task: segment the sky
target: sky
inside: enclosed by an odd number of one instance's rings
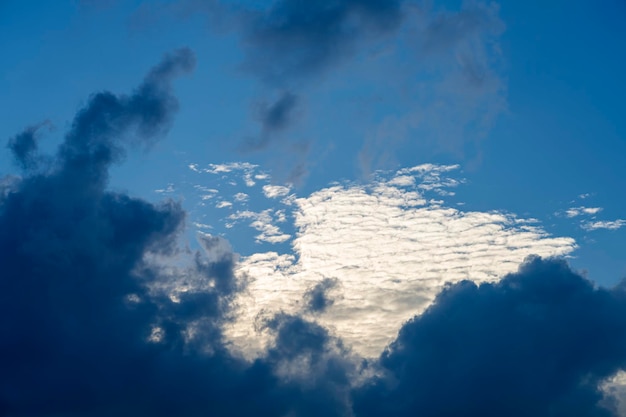
[[[398,416],[413,415],[626,416],[626,198],[622,190],[626,171],[625,72],[626,4],[623,0],[527,2],[384,0],[157,0],[65,0],[56,2],[0,0],[0,135],[6,143],[0,155],[0,362],[0,417],[137,415]]]

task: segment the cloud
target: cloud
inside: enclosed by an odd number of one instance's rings
[[[198,252],[180,245],[186,217],[180,204],[170,200],[155,204],[108,188],[109,171],[132,146],[150,146],[168,132],[179,105],[171,90],[175,77],[193,70],[193,53],[184,49],[168,54],[129,95],[96,92],[78,112],[54,155],[42,155],[36,145],[36,127],[10,138],[10,148],[24,173],[0,179],[0,316],[0,416],[102,416],[109,415],[194,416],[211,414],[233,416],[333,416],[473,414],[526,415],[604,415],[597,405],[609,379],[626,366],[626,297],[623,287],[600,289],[571,271],[563,261],[531,259],[517,273],[500,279],[528,254],[565,255],[576,247],[571,238],[554,238],[530,222],[507,213],[459,211],[430,201],[463,182],[453,176],[456,166],[423,165],[391,174],[379,173],[370,184],[337,184],[301,198],[269,186],[270,178],[250,164],[219,164],[203,169],[191,164],[193,172],[226,178],[237,174],[250,192],[233,199],[233,204],[247,204],[254,191],[281,208],[238,214],[268,236],[269,226],[295,218],[294,254],[258,253],[241,260],[222,236],[198,234]],[[264,352],[249,361],[233,354],[232,342],[254,349],[260,339]],[[217,195],[214,188],[198,187],[202,197]],[[31,160],[46,160],[46,166],[22,164]],[[250,322],[256,325],[254,333],[247,333]]]
[[[594,215],[602,211],[602,207],[586,207],[580,206],[582,207],[574,207],[570,208],[565,211],[565,215],[569,218],[577,217],[583,215]]]
[[[244,68],[273,84],[283,84],[289,80],[319,75],[353,55],[358,44],[362,41],[392,33],[400,26],[403,17],[402,2],[395,0],[360,0],[303,2],[295,0],[280,0],[263,10],[249,10],[245,20],[243,39],[243,45],[247,52]]]
[[[201,250],[193,252],[178,245],[186,215],[179,204],[170,200],[155,204],[107,189],[109,168],[121,159],[128,146],[149,145],[167,132],[178,104],[170,89],[173,78],[193,68],[193,54],[185,48],[166,55],[130,96],[102,92],[93,95],[75,117],[46,170],[27,170],[22,178],[4,177],[0,182],[0,315],[6,319],[0,320],[0,416],[109,415],[194,416],[208,414],[242,416],[257,413],[268,416],[307,415],[307,406],[328,393],[329,380],[325,376],[304,386],[281,378],[276,367],[283,362],[278,355],[248,364],[228,354],[221,329],[229,322],[233,297],[246,283],[234,276],[237,257],[223,238],[202,234],[197,238]],[[272,344],[274,351],[284,353],[283,342],[289,340],[291,331],[305,338],[307,333],[325,336],[301,319],[301,326],[275,325],[277,344]],[[31,137],[17,136],[10,141],[18,162],[37,152]],[[323,340],[317,345],[307,347],[307,354],[321,364],[330,353],[329,342]],[[323,414],[335,415],[340,408],[329,393],[322,403],[334,408]],[[289,351],[296,358],[300,344]]]
[[[202,172],[213,174],[219,174],[228,173],[241,170],[244,171],[248,171],[252,170],[258,166],[253,164],[242,162],[233,162],[235,163],[215,164],[209,164],[208,168],[200,169],[197,164],[190,164],[189,167],[192,170],[199,173]]]
[[[599,229],[616,230],[626,226],[626,220],[620,219],[612,221],[592,221],[586,222],[582,224],[582,228],[588,231],[601,230]]]
[[[10,139],[7,145],[14,157],[16,163],[24,170],[36,169],[39,164],[41,157],[37,155],[38,145],[38,134],[41,129],[46,126],[50,127],[51,125],[49,121],[45,121],[29,127],[19,134]]]
[[[570,269],[564,261],[530,258],[515,272],[497,283],[476,284],[467,280],[448,286],[422,315],[414,317],[403,326],[396,339],[379,359],[384,375],[369,382],[354,394],[354,410],[357,417],[388,415],[404,416],[467,415],[546,416],[552,415],[607,416],[615,414],[598,403],[604,398],[599,384],[626,365],[626,295],[623,288],[600,289]]]
[[[270,105],[265,104],[260,107],[260,117],[263,128],[263,130],[269,132],[285,130],[292,122],[293,114],[297,107],[298,103],[298,98],[293,93],[285,92],[278,98],[278,100]]]
[[[259,151],[267,149],[270,145],[278,139],[278,135],[289,129],[295,122],[299,115],[300,100],[298,96],[288,91],[284,91],[280,95],[274,102],[268,103],[264,101],[257,104],[256,107],[257,118],[261,126],[261,131],[258,138],[249,138],[240,146],[240,150],[245,153]]]
[[[330,296],[329,292],[338,285],[338,279],[334,278],[335,279],[326,278],[316,284],[311,288],[305,292],[304,297],[306,308],[311,312],[315,313],[324,311],[335,302]]]
[[[282,243],[292,238],[291,235],[282,232],[282,230],[272,222],[281,220],[281,213],[277,214],[278,219],[274,220],[275,211],[271,209],[267,209],[257,213],[249,210],[241,211],[232,214],[227,218],[233,222],[228,223],[228,227],[232,227],[236,221],[243,219],[252,220],[249,226],[262,233],[255,236],[255,240],[258,242],[277,243]]]
[[[310,301],[312,288],[327,279],[339,281],[342,296],[317,314],[315,320],[330,329],[358,354],[373,358],[391,341],[403,322],[427,307],[447,282],[456,282],[470,278],[479,282],[492,282],[513,271],[528,255],[556,256],[567,255],[576,248],[575,240],[565,237],[553,237],[531,221],[507,213],[463,211],[446,206],[445,202],[431,199],[431,195],[440,196],[445,187],[456,187],[463,180],[452,176],[457,166],[441,166],[427,164],[385,175],[381,174],[371,183],[362,185],[350,184],[330,186],[303,197],[291,196],[278,204],[294,220],[295,238],[292,242],[292,251],[256,253],[242,258],[237,271],[249,280],[246,292],[237,295],[237,319],[225,333],[235,348],[253,357],[265,349],[262,338],[254,339],[255,330],[250,324],[260,312],[282,311],[289,314],[297,314]]]
[[[291,188],[287,186],[273,185],[267,185],[263,186],[263,191],[264,195],[268,198],[274,198],[283,197],[289,194]]]

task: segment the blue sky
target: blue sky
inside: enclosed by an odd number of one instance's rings
[[[176,84],[180,110],[169,136],[148,153],[131,153],[136,162],[121,167],[112,184],[148,196],[153,189],[183,180],[187,163],[253,162],[272,172],[276,181],[288,182],[299,163],[308,173],[295,181],[298,193],[305,195],[336,180],[364,180],[375,169],[394,169],[426,163],[460,163],[468,182],[457,193],[469,209],[502,210],[539,219],[550,233],[574,237],[580,243],[572,261],[577,268],[590,270],[592,279],[609,284],[626,275],[626,263],[620,249],[624,243],[624,230],[583,231],[577,219],[560,218],[554,214],[574,206],[602,207],[597,220],[613,221],[625,217],[621,180],[624,176],[625,132],[621,101],[626,87],[618,81],[626,68],[626,60],[622,49],[624,3],[555,2],[538,9],[533,4],[502,3],[473,35],[480,45],[483,62],[496,91],[448,93],[443,98],[427,84],[431,79],[454,78],[460,46],[449,45],[436,52],[425,52],[410,33],[365,41],[322,71],[272,85],[244,67],[247,42],[225,18],[216,23],[199,3],[75,2],[25,4],[11,1],[2,3],[2,85],[3,137],[8,138],[25,127],[48,119],[55,129],[43,134],[42,146],[51,146],[90,93],[98,90],[126,91],[164,51],[188,45],[197,56],[197,69]],[[258,122],[258,108],[290,89],[301,95],[294,124],[276,134],[276,145],[257,152],[240,151],[247,139],[263,134]],[[432,13],[472,8],[454,1],[434,4]],[[432,119],[416,128],[405,127],[411,117]],[[2,155],[3,173],[12,172],[9,155]],[[466,88],[455,81],[448,86],[453,89]],[[437,111],[437,98],[448,102]],[[591,195],[584,202],[576,199],[582,194]]]
[[[39,270],[51,269],[51,276],[81,277],[81,266],[100,279],[113,272],[131,280],[141,275],[144,287],[95,285],[84,290],[111,294],[136,288],[129,300],[150,299],[150,307],[127,326],[128,334],[149,322],[151,343],[212,351],[222,360],[260,361],[259,380],[304,381],[316,374],[322,382],[312,391],[332,393],[334,412],[352,402],[355,415],[389,415],[394,406],[368,404],[368,397],[402,400],[402,390],[381,391],[385,375],[394,375],[411,389],[424,389],[424,382],[401,376],[405,364],[430,375],[428,357],[413,357],[414,347],[445,342],[428,333],[432,322],[453,331],[474,325],[461,319],[441,324],[454,308],[468,308],[468,320],[485,320],[493,307],[506,320],[520,319],[503,304],[524,305],[528,293],[567,315],[571,322],[547,312],[545,322],[528,326],[528,340],[539,340],[550,325],[564,328],[562,337],[523,354],[530,361],[586,338],[567,330],[580,319],[567,303],[539,284],[546,278],[556,291],[577,295],[593,311],[596,296],[609,299],[606,309],[621,314],[620,293],[613,287],[626,277],[626,195],[626,120],[624,112],[626,61],[626,4],[623,0],[527,2],[380,0],[295,1],[211,0],[127,0],[0,1],[0,135],[9,146],[0,155],[0,224],[9,275],[39,277]],[[613,392],[622,416],[626,407],[621,358],[611,356],[612,366],[604,369],[590,352],[568,380],[541,374],[559,392],[589,389],[590,399]],[[35,398],[4,393],[0,387],[0,417],[60,411],[46,395]],[[306,415],[311,398],[277,390],[276,408],[265,408],[267,415]],[[536,415],[547,404],[567,410],[571,404],[556,394],[546,399],[533,391],[538,403],[518,415]],[[325,367],[334,360],[350,386],[339,389]],[[443,409],[421,396],[403,412]],[[169,367],[162,377],[215,383],[194,373],[173,373]],[[586,321],[615,330],[624,324],[600,315]],[[39,268],[27,273],[19,262],[22,248]],[[484,349],[503,349],[521,341],[510,335]],[[183,364],[216,372],[199,354]],[[481,330],[501,326],[494,320],[467,339],[481,350]],[[154,353],[122,349],[111,361]],[[93,312],[94,320],[113,315],[103,300]],[[233,370],[231,395],[249,381]],[[456,351],[459,368],[482,359]],[[96,334],[75,343],[88,350],[99,340]],[[10,289],[26,299],[30,280]],[[310,353],[308,368],[298,374],[295,363]],[[95,214],[73,228],[71,221],[93,209]],[[588,374],[597,388],[571,382]],[[186,336],[172,337],[167,331],[174,322]],[[69,381],[58,393],[61,398],[75,389]],[[96,152],[98,145],[113,153],[109,160]],[[119,394],[104,378],[103,393]],[[7,301],[6,315],[23,310]],[[59,326],[66,332],[68,323],[61,308]],[[359,358],[370,362],[372,373],[359,367]],[[286,343],[288,337],[303,337],[302,345]],[[47,255],[78,262],[71,267]],[[607,337],[619,351],[621,337]],[[324,354],[306,345],[318,341]],[[30,387],[26,376],[16,392]],[[480,415],[481,404],[467,404]],[[567,260],[537,260],[530,255]]]

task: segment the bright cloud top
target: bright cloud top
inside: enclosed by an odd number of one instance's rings
[[[479,282],[494,281],[515,270],[525,257],[535,254],[545,257],[567,255],[576,248],[574,240],[567,237],[552,237],[532,220],[521,219],[509,213],[465,211],[445,206],[444,201],[431,199],[430,193],[439,197],[452,195],[448,188],[457,186],[464,181],[450,177],[459,166],[439,166],[430,164],[401,170],[392,175],[381,174],[368,184],[337,184],[304,197],[286,196],[280,203],[282,208],[256,213],[241,211],[232,215],[230,219],[246,217],[255,220],[250,226],[277,241],[287,240],[289,236],[265,226],[271,222],[270,214],[279,211],[292,219],[297,236],[291,243],[292,253],[262,252],[243,257],[237,275],[248,282],[247,291],[239,296],[236,320],[226,331],[235,348],[250,357],[263,350],[263,338],[254,330],[258,320],[280,311],[305,314],[331,329],[359,354],[369,357],[377,356],[395,336],[402,323],[426,308],[446,283],[469,279]],[[327,298],[321,310],[307,309],[306,297],[316,290],[318,297]],[[320,293],[318,286],[331,279],[333,284]],[[277,197],[274,193],[265,194],[268,203]],[[261,242],[273,240],[257,237]]]

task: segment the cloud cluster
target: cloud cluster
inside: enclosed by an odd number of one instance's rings
[[[244,28],[244,44],[248,52],[245,67],[270,83],[284,84],[286,80],[292,80],[322,73],[354,53],[358,43],[368,38],[383,36],[396,30],[403,19],[402,0],[364,0],[303,2],[296,0],[278,0],[267,9],[249,11]]]
[[[566,254],[573,248],[573,240],[549,237],[539,228],[506,214],[463,212],[428,202],[420,190],[421,179],[430,193],[457,184],[443,176],[453,167],[421,166],[361,187],[354,184],[327,188],[304,198],[285,200],[296,208],[297,255],[257,254],[240,263],[225,238],[199,234],[200,251],[194,253],[178,245],[186,214],[173,200],[154,204],[107,188],[110,167],[119,161],[130,146],[148,146],[167,132],[178,105],[170,86],[174,78],[193,69],[193,54],[186,48],[167,55],[129,96],[102,92],[93,95],[75,117],[55,155],[39,155],[33,127],[9,140],[9,147],[23,169],[22,177],[4,177],[0,182],[0,417],[105,416],[325,416],[329,417],[477,415],[600,417],[616,415],[620,407],[605,392],[620,392],[613,377],[626,367],[626,293],[623,285],[602,290],[568,268],[564,261],[529,258],[516,273],[498,279],[527,253]],[[225,334],[237,325],[236,304],[252,293],[250,311],[264,310],[254,317],[257,332],[249,340],[266,335],[268,343],[262,355],[249,362],[233,355]],[[381,355],[365,360],[350,349],[342,322],[359,329],[376,345],[376,331],[391,342]],[[244,172],[244,181],[266,180],[249,165],[212,165],[213,173]],[[400,331],[389,339],[388,329],[367,325],[383,318]],[[396,322],[398,310],[409,315],[405,323]],[[44,164],[20,164],[28,159],[48,161]],[[299,300],[298,308],[288,311],[293,300]],[[324,317],[335,320],[326,327]]]
[[[423,314],[407,322],[400,331],[397,337],[379,359],[385,376],[375,378],[357,391],[354,400],[356,416],[468,415],[473,416],[497,415],[518,416],[611,416],[616,412],[615,404],[603,398],[600,384],[626,365],[626,293],[622,287],[609,290],[595,288],[593,284],[570,270],[564,261],[547,261],[530,257],[518,271],[495,284],[485,283],[479,285],[466,281],[447,287]]]
[[[329,392],[330,381],[321,370],[320,379],[304,387],[279,378],[278,366],[285,363],[280,355],[292,354],[291,358],[307,357],[311,366],[319,368],[330,354],[331,338],[305,321],[274,320],[270,329],[278,335],[273,354],[250,365],[234,358],[227,351],[220,330],[229,320],[232,298],[243,284],[233,276],[237,258],[223,238],[202,235],[198,238],[203,252],[190,252],[179,247],[178,241],[186,215],[178,203],[167,201],[157,205],[107,189],[109,167],[120,160],[129,145],[149,145],[167,131],[178,105],[170,87],[173,78],[194,68],[194,55],[183,48],[165,56],[130,96],[105,92],[94,94],[76,115],[59,148],[46,167],[25,165],[23,177],[4,178],[0,206],[0,339],[0,416],[102,416],[111,415],[194,416],[207,414],[237,416],[259,413],[266,416],[309,415],[308,407],[321,392]],[[30,128],[11,139],[9,145],[19,164],[37,156],[35,129]],[[285,346],[293,329],[303,341],[313,337],[318,343],[300,355],[298,346]],[[338,415],[343,406],[329,393],[325,398],[332,415]]]
[[[533,222],[505,213],[464,211],[445,206],[444,202],[428,196],[442,197],[451,194],[449,190],[463,181],[450,175],[459,167],[426,164],[401,170],[391,175],[382,174],[371,183],[338,185],[323,189],[305,197],[286,196],[282,204],[288,218],[293,218],[296,236],[292,243],[292,251],[280,254],[276,252],[255,253],[242,259],[237,270],[249,280],[247,291],[238,296],[239,316],[226,333],[242,350],[253,356],[263,350],[263,340],[254,338],[255,331],[253,325],[256,315],[270,312],[283,311],[293,314],[302,310],[303,304],[316,313],[316,321],[331,329],[359,354],[373,358],[391,341],[403,322],[428,306],[446,283],[470,279],[478,282],[493,281],[512,271],[529,255],[560,256],[570,254],[577,246],[572,238],[552,237]],[[338,299],[327,303],[323,290],[325,283],[335,281],[341,284],[332,291]]]
[[[580,206],[578,207],[571,207],[568,209],[561,212],[557,212],[556,215],[564,215],[568,218],[586,217],[585,219],[580,221],[579,225],[584,230],[589,232],[599,230],[616,230],[626,226],[626,220],[622,219],[610,220],[598,220],[596,215],[604,209],[600,207],[592,207]],[[590,195],[580,195],[580,199],[588,198]]]
[[[616,230],[626,226],[626,220],[622,219],[619,219],[611,221],[589,221],[582,224],[583,229],[590,231],[598,230],[603,229],[612,230]]]
[[[565,215],[569,218],[571,218],[580,216],[585,215],[594,215],[602,211],[602,207],[586,207],[582,206],[580,207],[572,207],[568,209],[565,211]]]

